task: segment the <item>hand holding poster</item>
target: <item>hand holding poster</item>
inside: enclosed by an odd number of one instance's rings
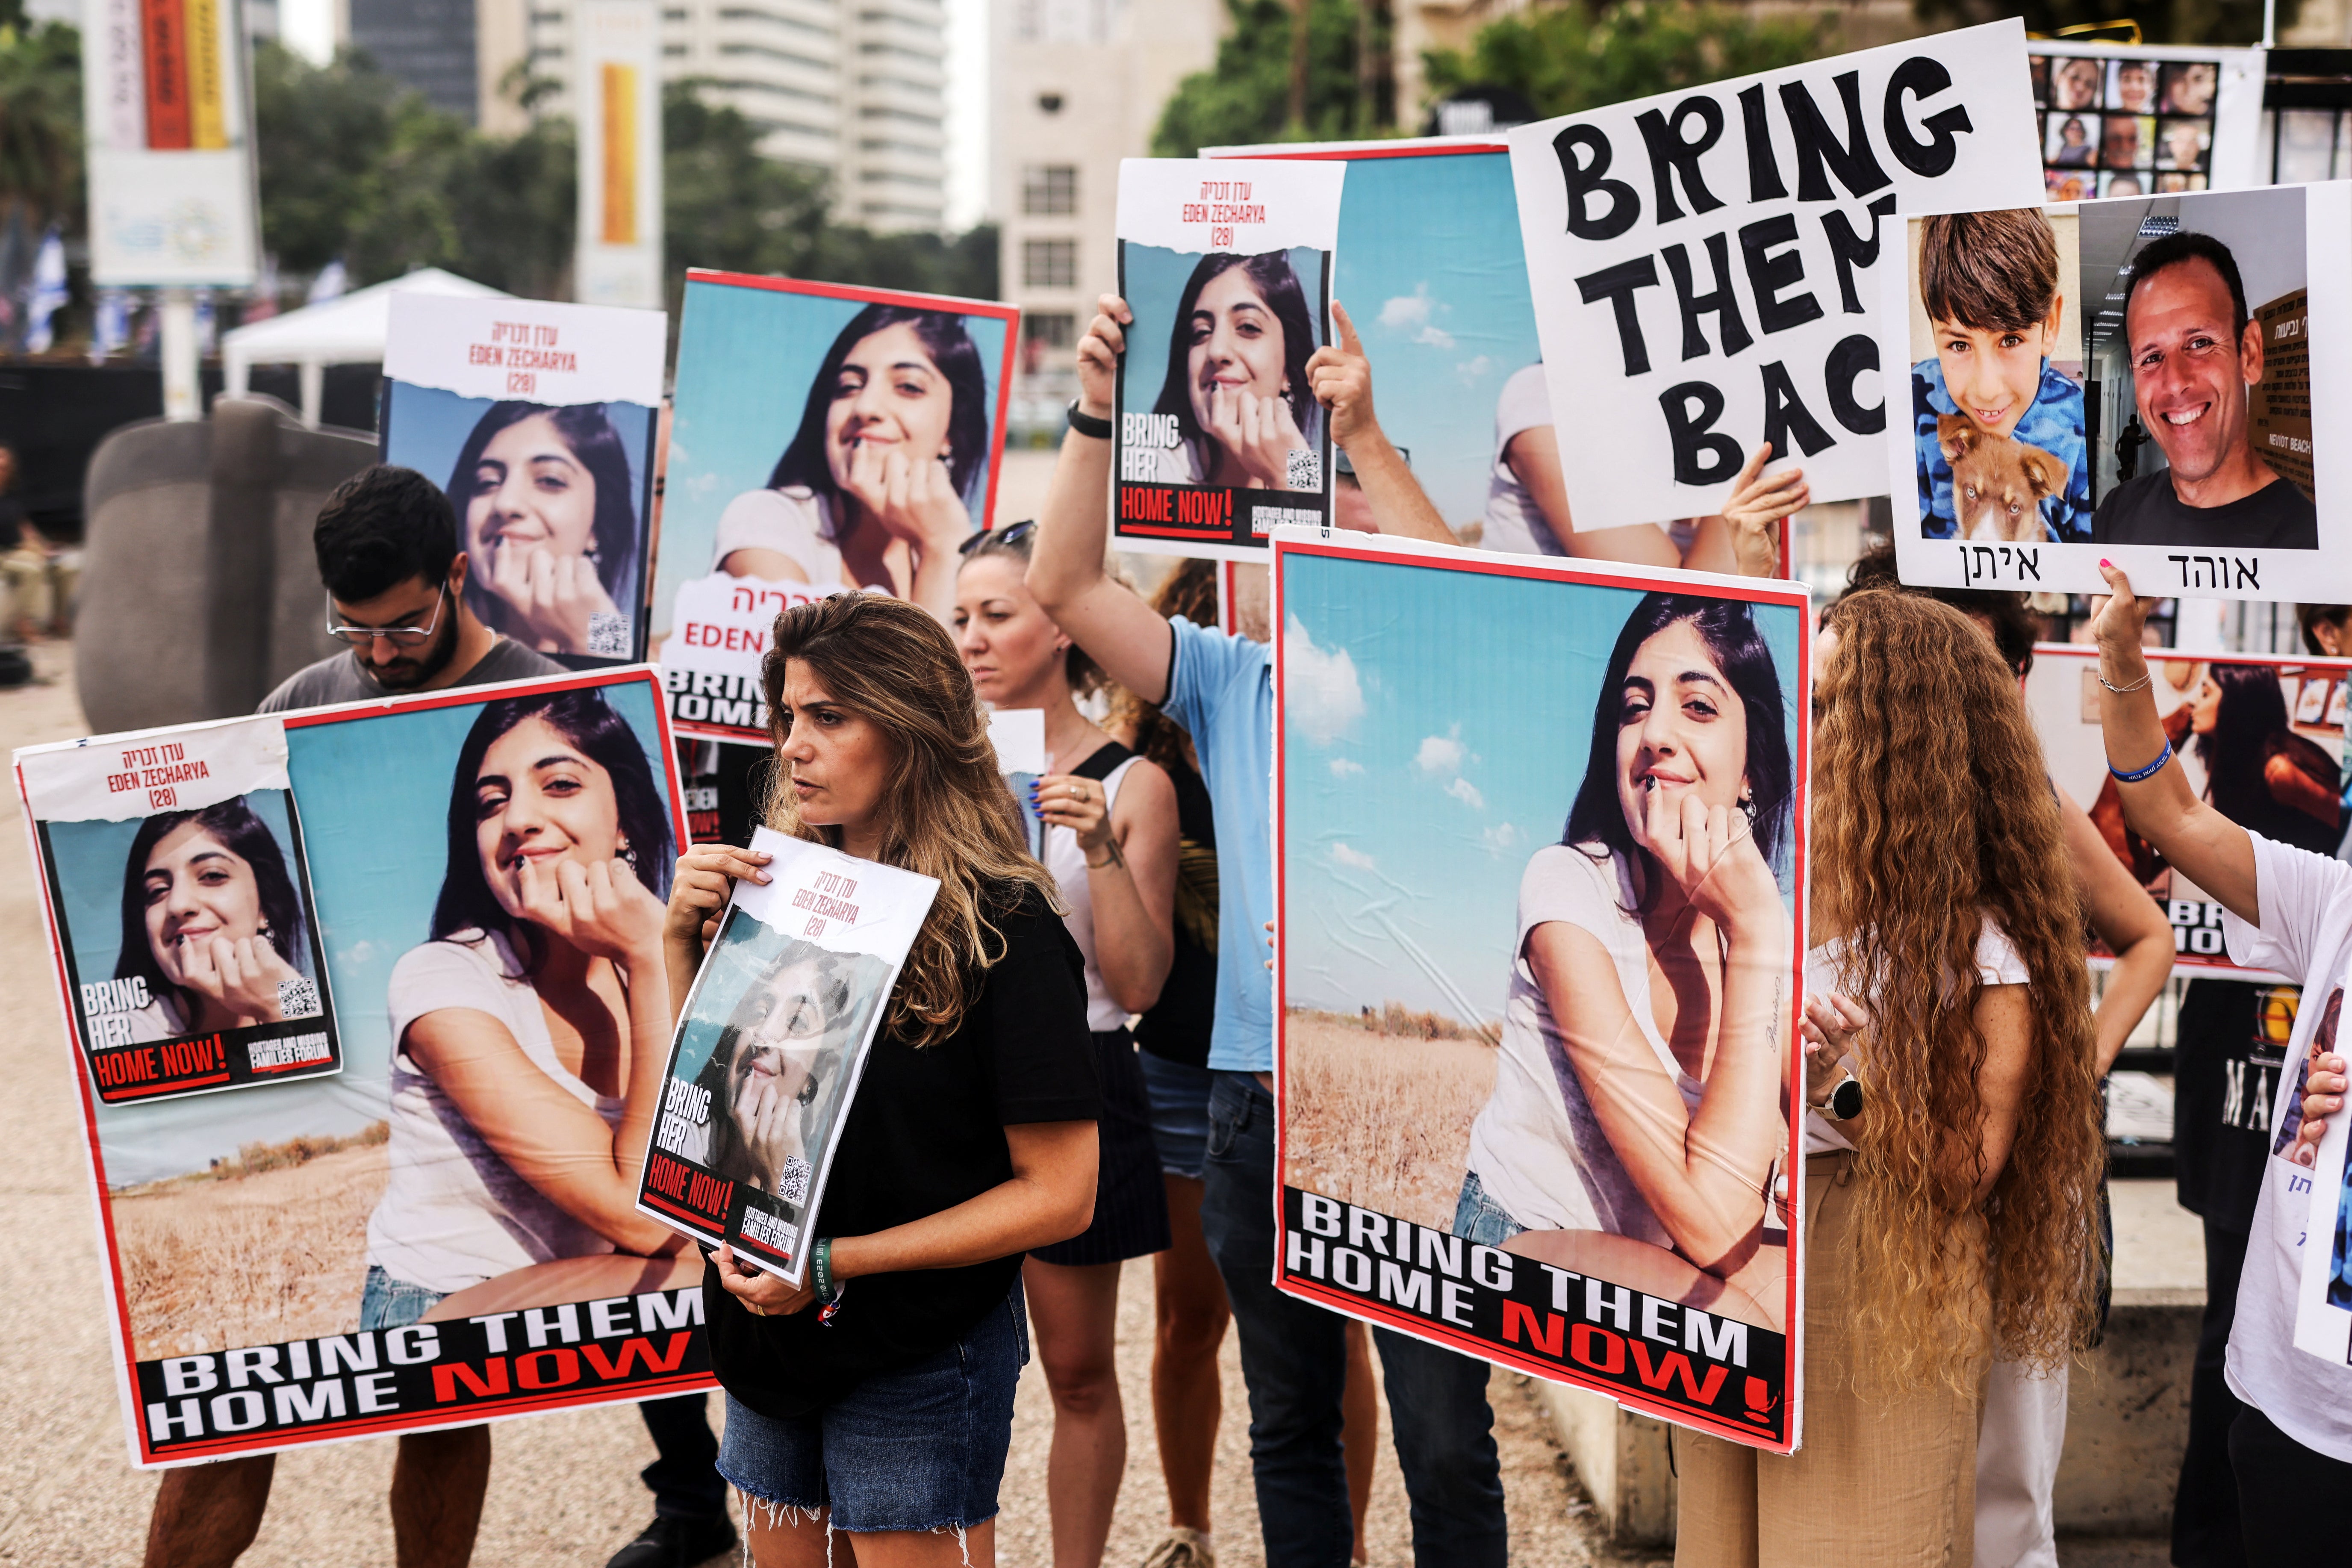
[[[238,721],[19,751],[16,775],[40,852],[68,1003],[98,1098],[105,1103],[147,1100],[337,1073],[341,1064],[301,828],[288,781],[285,727],[276,718]]]
[[[767,884],[740,880],[681,1013],[663,1081],[662,1114],[655,1127],[636,1201],[639,1211],[707,1246],[730,1245],[744,1260],[798,1287],[806,1278],[810,1254],[804,1246],[863,1067],[903,961],[939,889],[936,879],[842,854],[826,846],[761,827],[749,847],[772,855]]]
[[[1323,523],[1329,513],[1330,437],[1306,369],[1325,334],[1345,165],[1340,163],[1123,159],[1118,194],[1119,290],[1133,314],[1120,363],[1115,415],[1115,532],[1118,545],[1135,552],[1258,560],[1275,525]]]
[[[2352,294],[2339,261],[2352,243],[2352,192],[2338,183],[1907,217],[1908,281],[1882,300],[1881,354],[1909,366],[1911,437],[1887,446],[1898,565],[1906,583],[2103,594],[2100,561],[2113,561],[2143,596],[2352,598],[2352,494],[2313,439],[2352,399]]]
[[[2155,708],[2192,791],[2231,821],[2276,842],[2333,857],[2347,842],[2343,751],[2352,659],[2284,658],[2240,654],[2224,659],[2154,656],[2148,661]],[[2086,811],[2109,848],[2166,911],[2173,932],[2176,973],[2273,980],[2280,977],[2234,965],[2223,946],[2221,905],[2170,866],[2126,821],[2100,727],[2097,650],[2086,645],[2037,645],[2023,694],[2053,783]],[[2115,956],[2095,936],[2090,952],[2095,963]]]
[[[1882,216],[1897,211],[2023,205],[2042,199],[2041,159],[2024,64],[2022,24],[2012,19],[1520,127],[1507,136],[1555,423],[1582,459],[1565,466],[1576,528],[1604,529],[1717,512],[1750,450],[1769,441],[1775,461],[1800,458],[1814,500],[1845,500],[1882,490],[1878,437],[1888,419],[1876,328]]]
[[[155,938],[149,994],[206,996],[195,963],[171,955],[175,931],[257,957],[256,973],[313,963],[342,1062],[333,1077],[286,1073],[236,1093],[106,1100],[85,1076],[83,1099],[120,1386],[134,1464],[170,1464],[709,1387],[698,1260],[633,1207],[642,1157],[657,1110],[667,1020],[631,1007],[662,990],[629,982],[659,963],[659,931],[681,810],[657,680],[643,668],[479,688],[24,752],[18,770],[43,837],[42,873],[68,1017],[83,1017],[83,985],[103,985],[109,943],[80,917],[96,904],[143,957]],[[62,761],[99,782],[135,738],[140,777],[118,795],[152,812],[154,788],[177,792],[174,816],[57,818],[49,792]]]
[[[466,602],[487,626],[543,653],[581,663],[643,658],[656,429],[667,343],[665,313],[519,300],[402,292],[392,297],[380,444],[383,459],[445,483],[468,565]]]
[[[1810,651],[1805,590],[1753,580],[1548,563],[1379,540],[1276,538],[1276,1054],[1285,1237],[1277,1285],[1286,1292],[1750,1446],[1791,1452],[1799,1438],[1801,1205],[1784,1104],[1802,1104],[1801,1055],[1790,1047],[1802,969]],[[1654,966],[1696,950],[1727,956],[1688,984],[1710,988],[1708,1038],[1673,1026],[1652,1003]],[[1660,823],[1686,802],[1720,809],[1731,838],[1708,870],[1679,859]],[[1675,740],[1662,752],[1627,710],[1655,713]],[[1650,707],[1647,693],[1695,682],[1707,692]]]
[[[693,269],[686,286],[652,634],[681,733],[717,739],[766,739],[766,713],[759,670],[775,617],[782,609],[848,588],[881,592],[919,602],[944,621],[950,617],[959,546],[986,524],[992,506],[1008,403],[1005,375],[1019,312],[1010,305]]]

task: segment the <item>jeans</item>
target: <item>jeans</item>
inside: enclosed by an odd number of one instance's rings
[[[1467,1172],[1458,1197],[1451,1233],[1473,1243],[1498,1248],[1527,1229],[1486,1192],[1476,1172]]]
[[[379,1266],[370,1264],[364,1278],[359,1325],[362,1331],[384,1330],[415,1324],[442,1300],[446,1293],[395,1279]]]
[[[1353,1538],[1340,1437],[1346,1356],[1344,1320],[1336,1313],[1278,1291],[1272,1283],[1276,1245],[1273,1100],[1250,1074],[1221,1070],[1212,1091],[1202,1216],[1204,1235],[1231,1299],[1249,1402],[1254,1475],[1267,1568],[1346,1568]],[[1507,1529],[1486,1388],[1488,1363],[1382,1329],[1372,1333],[1383,1363],[1395,1447],[1411,1504],[1416,1564],[1458,1568],[1499,1568],[1507,1559]]]
[[[2245,1408],[2227,1386],[2224,1370],[2240,1278],[2250,1235],[2207,1221],[2203,1225],[2207,1279],[2206,1301],[2189,1380],[2189,1433],[2180,1468],[2172,1521],[2171,1562],[2180,1568],[2248,1568],[2239,1503],[2240,1489],[2232,1463],[2232,1429]]]
[[[640,1471],[643,1482],[654,1494],[657,1517],[708,1521],[726,1517],[727,1484],[715,1467],[719,1444],[708,1421],[708,1394],[698,1393],[642,1401],[637,1407],[658,1453],[656,1461]]]
[[[2343,1521],[2352,1510],[2352,1465],[2304,1447],[2253,1406],[2242,1405],[2227,1437],[2229,1456],[2236,1477],[2246,1561],[2262,1565],[2308,1564],[2344,1560]]]

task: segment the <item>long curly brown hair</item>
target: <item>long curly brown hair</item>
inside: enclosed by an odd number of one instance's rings
[[[877,859],[939,879],[940,888],[906,959],[886,1017],[886,1027],[918,1048],[943,1041],[956,1031],[986,972],[1006,951],[994,920],[1008,913],[1029,889],[1057,914],[1064,911],[1053,876],[1028,853],[1017,806],[997,770],[985,719],[954,643],[938,621],[918,605],[877,594],[844,593],[781,612],[761,668],[772,744],[782,750],[782,692],[790,661],[804,661],[835,701],[879,727],[892,749],[889,784],[880,806],[885,830]],[[803,822],[788,765],[773,768],[764,821],[778,831],[839,847],[840,832]]]
[[[1990,1288],[1999,1353],[2046,1368],[2087,1342],[2095,1323],[2096,1188],[2105,1149],[2084,952],[2085,907],[2063,843],[2057,799],[2011,671],[1961,612],[1920,596],[1880,590],[1854,594],[1823,613],[1841,643],[1816,682],[1811,798],[1811,908],[1818,931],[1844,938],[1839,987],[1869,1005],[1874,1020],[1858,1049],[1868,1109],[1854,1141],[1860,1309],[1854,1334],[1890,1388],[1916,1388],[1939,1381],[1965,1387],[1984,1350],[1972,1308],[1978,1288]],[[1972,1013],[1980,985],[1973,957],[1988,915],[2014,946],[2028,970],[2033,1055],[2014,1145],[1982,1208],[1990,1256],[1976,1247],[1981,1100],[1979,1080],[1989,1050]]]

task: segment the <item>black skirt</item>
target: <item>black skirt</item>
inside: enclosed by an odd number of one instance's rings
[[[1088,1228],[1076,1237],[1033,1251],[1031,1257],[1065,1267],[1097,1265],[1148,1256],[1169,1248],[1171,1239],[1162,1174],[1150,1128],[1148,1093],[1129,1032],[1124,1027],[1093,1034],[1100,1079],[1101,1108],[1098,1121],[1098,1180],[1095,1212]]]

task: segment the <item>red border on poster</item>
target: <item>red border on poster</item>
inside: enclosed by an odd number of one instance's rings
[[[1717,596],[1797,609],[1802,617],[1795,672],[1784,683],[1799,717],[1792,752],[1801,805],[1793,815],[1790,860],[1794,868],[1791,966],[1788,973],[1793,1018],[1801,1016],[1806,944],[1808,812],[1802,806],[1811,768],[1809,712],[1812,680],[1811,595],[1803,584],[1477,551],[1370,535],[1318,535],[1278,530],[1270,543],[1275,700],[1272,840],[1275,879],[1276,1228],[1278,1238],[1289,1231],[1285,1207],[1289,1164],[1285,1106],[1288,1045],[1286,776],[1284,559],[1292,554],[1382,562],[1474,574],[1650,592]],[[1570,1364],[1526,1353],[1499,1340],[1463,1332],[1293,1274],[1283,1245],[1277,1242],[1276,1288],[1354,1317],[1537,1376],[1601,1394],[1631,1409],[1769,1453],[1791,1453],[1801,1444],[1804,1294],[1802,1128],[1790,1126],[1788,1159],[1790,1268],[1784,1301],[1783,1412],[1775,1440],[1759,1442],[1760,1430],[1622,1384],[1578,1374]],[[1785,1088],[1790,1104],[1803,1103],[1802,1053],[1790,1051]]]

